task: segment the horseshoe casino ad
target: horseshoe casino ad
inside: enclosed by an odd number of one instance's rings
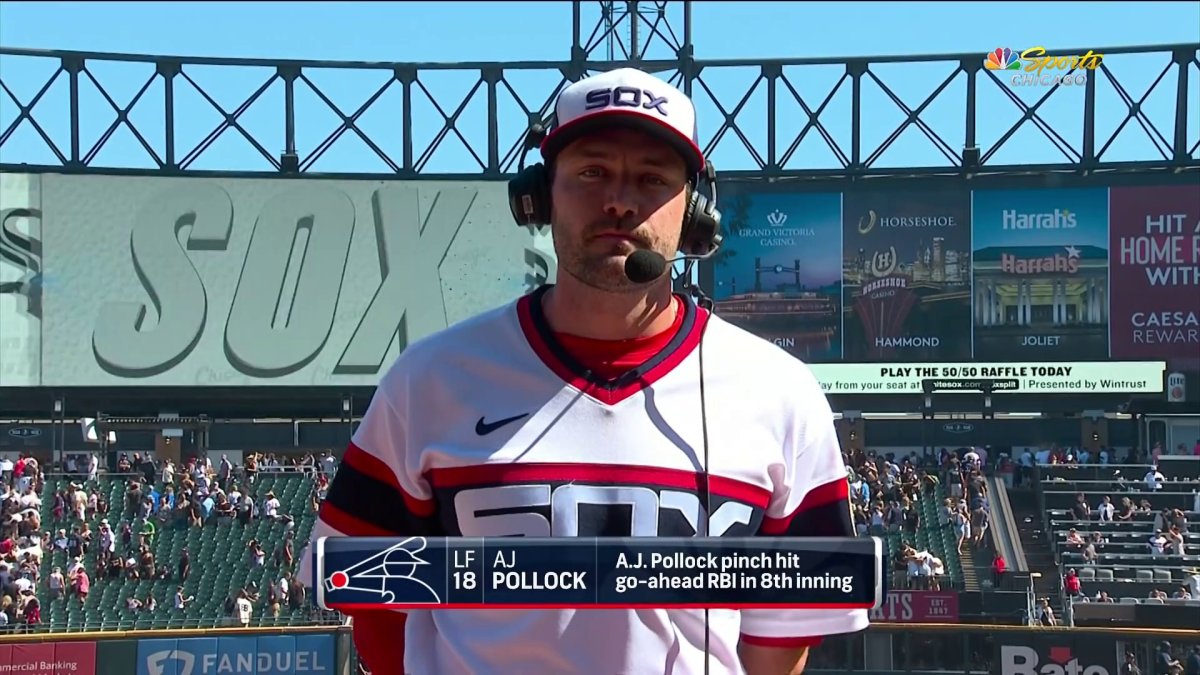
[[[717,313],[730,322],[771,341],[806,362],[838,361],[842,358],[841,263],[842,194],[838,193],[784,193],[731,190],[722,193],[723,228],[726,234],[722,248],[713,258],[713,299]]]
[[[859,361],[928,361],[969,359],[971,355],[971,288],[970,193],[965,188],[944,190],[855,192],[845,194],[843,260],[843,310],[845,334],[845,359]]]

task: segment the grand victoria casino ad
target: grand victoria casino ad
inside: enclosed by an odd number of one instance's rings
[[[834,361],[842,359],[842,196],[838,193],[734,193],[721,202],[725,238],[721,251],[713,258],[714,274],[713,298],[717,313],[734,324],[773,341],[795,356],[809,362]]]

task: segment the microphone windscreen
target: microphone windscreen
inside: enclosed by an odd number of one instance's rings
[[[627,278],[636,283],[648,283],[662,276],[667,267],[667,260],[659,254],[651,250],[639,249],[628,256],[624,268]]]

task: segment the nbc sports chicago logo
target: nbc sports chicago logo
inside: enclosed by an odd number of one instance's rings
[[[1065,55],[1049,55],[1044,47],[1038,46],[1019,51],[1006,47],[1000,47],[986,54],[983,60],[985,70],[993,72],[1007,80],[1012,87],[1046,86],[1082,86],[1087,83],[1091,72],[1096,70],[1102,63],[1104,56],[1089,49],[1085,54]]]

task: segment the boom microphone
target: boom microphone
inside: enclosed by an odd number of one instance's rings
[[[666,270],[668,265],[683,261],[690,260],[698,261],[707,259],[716,253],[717,248],[715,247],[707,253],[702,255],[688,254],[681,255],[669,261],[657,252],[646,249],[640,249],[634,252],[627,257],[624,269],[627,278],[636,283],[648,283],[660,277]]]
[[[641,284],[650,282],[662,276],[667,267],[667,260],[661,255],[651,250],[645,249],[639,249],[628,256],[625,263],[624,272],[631,281]]]

